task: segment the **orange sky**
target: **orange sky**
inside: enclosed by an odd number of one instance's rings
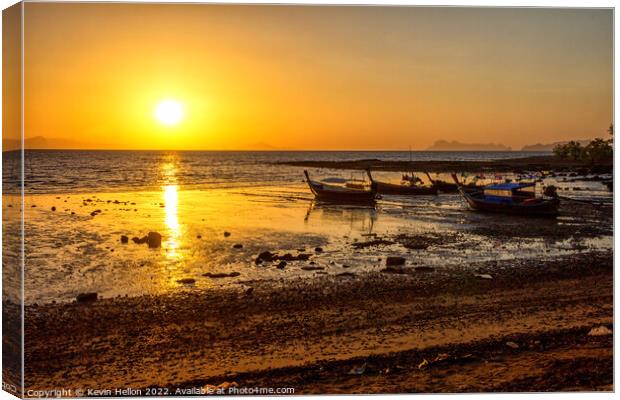
[[[25,137],[44,136],[62,147],[128,149],[387,149],[423,149],[440,139],[479,143],[503,143],[517,149],[526,144],[603,136],[612,119],[612,10],[601,10],[279,6],[264,6],[25,3]],[[176,126],[163,126],[153,116],[153,110],[161,99],[176,99],[184,105],[184,119]]]

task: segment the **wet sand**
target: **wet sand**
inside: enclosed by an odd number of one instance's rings
[[[235,382],[240,387],[294,387],[297,393],[369,393],[595,390],[612,390],[612,336],[588,336],[589,329],[602,325],[612,328],[612,254],[607,250],[542,262],[535,260],[487,262],[448,272],[409,269],[403,274],[375,272],[361,275],[321,276],[314,280],[300,279],[282,286],[268,282],[245,282],[253,291],[241,288],[190,293],[105,300],[91,304],[51,304],[27,307],[26,334],[26,384],[28,389],[75,388],[132,388],[165,387],[174,395],[176,389]],[[475,274],[490,274],[492,279],[483,279]]]

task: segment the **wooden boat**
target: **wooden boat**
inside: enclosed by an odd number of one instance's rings
[[[440,180],[433,180],[429,173],[425,172],[428,178],[431,183],[438,191],[446,193],[457,193],[458,191],[458,185],[454,183],[447,182]]]
[[[438,193],[437,188],[433,187],[423,186],[413,184],[415,183],[401,184],[401,185],[376,181],[373,178],[370,170],[366,170],[367,174],[372,184],[376,185],[378,194],[403,195],[435,195]]]
[[[317,200],[330,202],[347,203],[374,203],[377,198],[377,193],[376,186],[371,183],[370,188],[354,188],[343,186],[331,185],[316,181],[311,180],[306,169],[304,171],[310,189],[315,196]]]
[[[465,187],[460,185],[455,174],[451,175],[459,187],[459,191],[466,201],[471,209],[486,212],[492,212],[528,216],[551,217],[557,217],[560,200],[556,197],[544,198],[546,197],[536,197],[535,192],[535,182],[527,183],[507,183],[493,184],[478,188]]]

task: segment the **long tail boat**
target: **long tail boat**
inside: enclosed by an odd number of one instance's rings
[[[425,186],[417,185],[413,182],[405,184],[395,184],[377,181],[373,179],[370,169],[365,170],[372,184],[376,185],[379,194],[400,195],[436,195],[438,192],[437,188],[432,186],[431,187]]]
[[[527,183],[507,183],[493,184],[478,188],[461,186],[455,173],[452,177],[459,188],[459,191],[467,202],[470,208],[477,211],[509,214],[526,216],[547,217],[557,217],[560,201],[558,197],[537,197],[535,194],[535,182]]]
[[[321,201],[343,203],[354,203],[371,204],[375,202],[377,198],[377,193],[376,186],[371,183],[370,188],[357,188],[335,185],[331,185],[316,181],[313,181],[310,177],[307,170],[304,170],[308,185],[317,200]]]
[[[454,193],[458,192],[458,185],[454,183],[447,182],[440,180],[434,180],[428,172],[425,172],[426,175],[431,183],[438,191],[446,193]]]

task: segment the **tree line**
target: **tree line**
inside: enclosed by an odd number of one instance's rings
[[[591,141],[585,146],[576,141],[571,141],[567,143],[556,145],[553,150],[554,154],[563,159],[568,159],[576,161],[589,161],[593,163],[605,161],[611,161],[613,158],[613,139],[614,127],[612,123],[607,131],[611,138],[606,140],[601,138],[597,138]]]

